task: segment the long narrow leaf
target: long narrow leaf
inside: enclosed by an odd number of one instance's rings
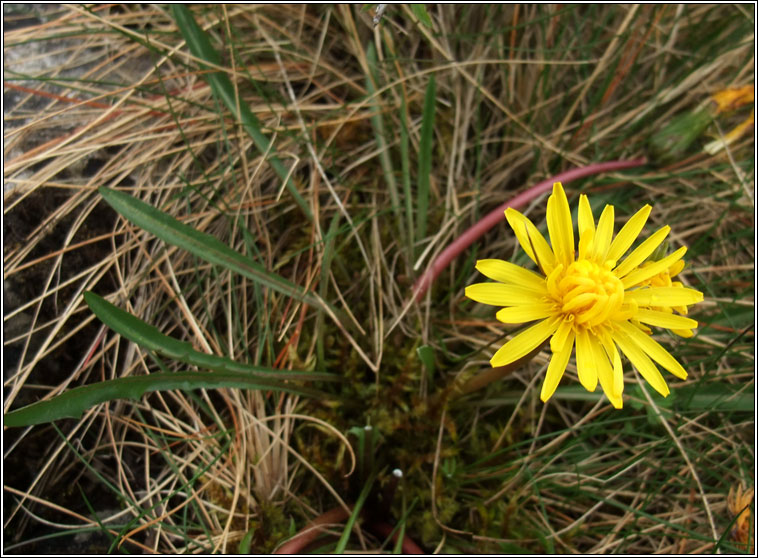
[[[176,389],[183,390],[221,388],[233,388],[281,391],[317,398],[329,397],[326,393],[310,388],[253,377],[246,373],[230,372],[187,372],[159,373],[142,376],[125,377],[71,389],[49,400],[38,402],[8,413],[4,417],[4,424],[8,427],[18,427],[44,423],[64,418],[79,418],[86,409],[103,402],[119,399],[129,399],[138,400],[147,392]]]
[[[130,195],[112,189],[100,188],[99,191],[108,204],[123,216],[136,225],[168,243],[175,245],[186,250],[204,260],[241,274],[276,291],[319,308],[324,308],[326,304],[313,294],[302,291],[298,286],[283,278],[268,271],[259,264],[247,258],[230,248],[214,237],[182,223],[163,212]]]
[[[432,152],[434,128],[436,95],[436,80],[433,73],[427,86],[424,103],[419,151],[417,206],[418,218],[416,239],[421,242],[426,235],[428,206],[429,201],[430,178],[432,166]]]
[[[384,125],[384,121],[380,104],[381,98],[377,96],[375,106],[372,112],[371,121],[377,146],[380,163],[389,194],[393,212],[399,227],[400,241],[402,245],[407,235],[401,225],[400,202],[395,173],[386,139],[388,136]],[[376,48],[373,42],[369,42],[366,51],[366,59],[369,73],[366,77],[366,88],[369,96],[376,96],[379,72]]]
[[[332,261],[335,255],[335,241],[337,234],[339,224],[342,216],[339,212],[335,212],[329,227],[326,237],[323,252],[321,267],[321,276],[319,284],[319,294],[322,300],[326,299],[329,286],[329,276],[331,272]],[[316,324],[315,329],[317,337],[316,350],[318,367],[325,367],[325,344],[326,328],[323,327],[324,313],[319,311],[316,318]]]
[[[334,554],[344,554],[350,534],[355,523],[366,500],[367,499],[376,477],[376,471],[374,471],[367,480],[355,504],[351,514],[346,523],[342,533],[334,550]]]
[[[84,292],[84,299],[95,315],[104,323],[118,333],[142,347],[187,364],[209,369],[218,372],[232,372],[267,378],[279,381],[289,380],[308,381],[339,381],[340,377],[333,373],[302,371],[283,371],[260,366],[239,363],[229,358],[200,352],[195,350],[190,343],[178,340],[163,334],[159,330],[127,312],[113,305],[101,297],[91,292]]]
[[[220,71],[212,71],[207,65],[200,65],[203,69],[210,70],[203,74],[213,92],[242,124],[245,129],[251,137],[259,151],[265,155],[271,147],[269,140],[262,131],[262,126],[259,120],[244,102],[235,95],[235,89],[228,76]],[[221,65],[221,58],[212,45],[208,36],[196,22],[191,12],[184,4],[172,4],[171,9],[174,19],[192,54],[196,57],[216,66]],[[294,183],[280,160],[276,156],[272,155],[267,159],[309,221],[313,221],[313,217],[308,205],[299,193]]]
[[[414,231],[413,200],[411,183],[410,164],[410,142],[409,135],[408,114],[405,91],[401,86],[399,96],[401,101],[400,114],[400,144],[401,170],[406,213],[408,237],[408,246],[409,261],[414,261]]]
[[[411,4],[412,11],[417,18],[426,26],[431,28],[433,25],[431,18],[428,13],[424,4]]]

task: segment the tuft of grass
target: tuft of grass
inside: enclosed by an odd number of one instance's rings
[[[5,413],[80,386],[159,374],[198,373],[208,359],[297,377],[321,369],[345,380],[316,385],[330,396],[310,399],[273,390],[191,389],[144,393],[138,401],[107,401],[70,420],[5,431],[5,550],[37,553],[96,532],[84,552],[271,552],[328,510],[337,508],[353,525],[324,526],[312,543],[323,551],[404,550],[404,536],[431,552],[654,553],[749,552],[748,541],[737,540],[727,497],[732,486],[754,484],[754,141],[749,134],[713,155],[702,148],[747,118],[749,106],[700,120],[714,91],[753,83],[755,7],[746,5],[388,5],[375,28],[373,7],[310,5],[193,5],[4,6],[5,143],[4,150]],[[646,202],[654,206],[647,229],[671,225],[670,248],[689,247],[683,281],[707,295],[690,313],[701,325],[692,339],[660,338],[690,372],[687,381],[672,380],[669,399],[648,393],[627,364],[624,410],[614,411],[601,396],[578,387],[573,364],[548,406],[537,397],[549,356],[545,351],[500,381],[444,404],[452,385],[482,370],[507,331],[488,309],[462,297],[479,257],[528,263],[505,224],[490,231],[440,274],[422,301],[412,301],[412,284],[451,241],[497,206],[530,186],[576,166],[648,156],[648,166],[574,181],[566,188],[571,202],[586,192],[593,204],[612,203],[620,223]],[[85,291],[99,294],[196,356],[182,363],[161,352],[148,352],[97,322],[82,297]],[[118,217],[97,191],[102,188],[159,209],[196,252],[170,244]],[[348,432],[373,427],[373,452]],[[544,221],[543,199],[523,209],[537,223]]]

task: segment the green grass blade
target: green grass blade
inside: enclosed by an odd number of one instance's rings
[[[435,371],[435,353],[433,348],[429,345],[422,345],[416,349],[417,356],[422,363],[428,375],[429,381],[432,381]]]
[[[172,14],[177,25],[189,48],[193,55],[215,65],[222,65],[221,57],[211,44],[208,36],[198,25],[188,7],[182,4],[175,4],[171,6]]]
[[[319,308],[325,308],[325,303],[311,293],[303,292],[298,286],[279,276],[268,271],[259,264],[243,256],[230,248],[214,237],[182,223],[161,211],[127,194],[112,189],[100,188],[99,192],[103,197],[117,212],[136,225],[168,243],[184,249],[204,260],[241,274],[276,291]]]
[[[430,180],[432,169],[432,153],[434,129],[436,94],[436,79],[432,73],[426,91],[422,119],[418,173],[417,212],[417,230],[416,239],[420,241],[424,239],[426,235],[429,198]]]
[[[335,239],[337,235],[338,227],[342,216],[339,212],[335,212],[331,222],[326,236],[323,253],[321,267],[321,277],[319,283],[319,295],[322,300],[326,299],[329,286],[329,275],[331,272],[332,261],[336,254],[335,247]],[[317,362],[319,367],[325,367],[326,360],[325,345],[324,339],[326,334],[326,330],[323,326],[324,318],[324,313],[319,310],[316,319],[317,344],[316,346]]]
[[[253,140],[259,151],[264,155],[269,151],[271,144],[268,138],[262,131],[262,125],[258,119],[244,102],[235,95],[235,90],[228,76],[221,71],[209,71],[203,74],[214,94],[241,123]],[[208,36],[196,22],[191,12],[184,4],[173,4],[171,8],[174,19],[192,54],[196,57],[216,66],[221,65],[221,57],[212,45]],[[309,221],[313,221],[313,217],[308,205],[299,193],[294,183],[280,160],[274,156],[269,156],[269,162]],[[206,65],[203,70],[211,70]]]
[[[398,225],[400,221],[400,203],[395,174],[387,142],[387,134],[381,108],[381,97],[377,96],[378,73],[378,62],[376,48],[373,42],[369,42],[366,51],[366,57],[369,73],[366,77],[366,88],[370,97],[375,96],[376,104],[372,111],[371,120],[383,174],[389,193],[393,211]],[[401,235],[401,243],[404,242],[405,233],[403,227],[399,226],[399,231]]]
[[[376,472],[373,472],[366,482],[355,504],[352,512],[346,523],[342,534],[335,548],[334,553],[337,554],[343,554],[345,550],[351,531],[370,492],[376,477]]]
[[[401,168],[406,215],[408,235],[408,244],[409,260],[413,261],[414,251],[414,233],[413,200],[411,183],[410,164],[410,144],[408,120],[408,113],[405,92],[401,87],[399,95],[401,101],[400,116],[400,144]]]
[[[341,378],[335,374],[320,372],[298,371],[285,371],[259,366],[240,363],[228,358],[196,351],[191,344],[165,335],[155,328],[129,313],[111,304],[101,297],[91,292],[85,292],[84,297],[89,307],[101,321],[118,333],[142,347],[187,364],[209,369],[218,372],[232,372],[267,378],[277,381],[289,380],[310,381],[337,381]]]
[[[428,13],[424,4],[411,4],[411,9],[413,13],[422,23],[428,27],[432,28],[432,22],[431,18]]]
[[[745,412],[754,413],[755,407],[755,400],[752,390],[741,391],[734,386],[720,382],[710,382],[706,385],[700,385],[684,386],[673,392],[675,408],[685,411],[701,412],[705,411],[720,412]]]
[[[254,377],[246,373],[232,372],[203,372],[186,371],[171,373],[159,373],[142,376],[125,377],[74,388],[46,401],[40,401],[8,413],[4,415],[4,424],[8,427],[26,426],[44,423],[66,418],[78,419],[86,409],[103,402],[119,399],[129,399],[138,400],[147,392],[177,389],[181,390],[231,388],[281,391],[314,398],[326,398],[330,395],[315,389]]]
[[[188,536],[186,526],[180,526],[167,522],[162,522],[160,517],[166,503],[172,498],[192,492],[196,482],[222,458],[233,441],[229,439],[220,447],[214,456],[195,470],[190,478],[176,486],[157,501],[152,501],[142,504],[137,502],[111,482],[80,452],[54,423],[53,428],[72,453],[91,474],[125,504],[137,513],[121,526],[118,533],[109,548],[107,554],[111,554],[120,549],[123,554],[125,550],[119,545],[127,540],[124,536],[138,525],[151,521],[160,522],[161,527],[190,547],[196,547],[200,552],[209,553],[211,549]],[[160,445],[156,444],[158,451],[168,464],[175,476],[182,478],[181,470],[170,453],[165,448],[170,448],[170,442]],[[145,436],[151,439],[153,443],[168,440],[162,433],[155,433],[149,427],[143,430]],[[203,521],[199,527],[207,537],[212,535]],[[197,503],[191,498],[188,505],[197,511]],[[144,422],[144,418],[137,409],[137,417]],[[109,527],[116,529],[117,525],[109,524]]]

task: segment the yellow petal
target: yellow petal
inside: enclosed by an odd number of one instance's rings
[[[556,331],[551,338],[550,343],[551,349],[553,353],[558,353],[563,348],[566,338],[571,334],[573,340],[574,317],[573,314],[569,314],[564,317]]]
[[[680,261],[673,265],[669,268],[668,273],[670,277],[673,277],[677,275],[683,270],[685,263],[682,259]]]
[[[667,269],[671,265],[682,258],[688,249],[684,245],[668,256],[643,268],[639,268],[622,278],[622,283],[625,289],[628,289],[635,286]]]
[[[679,329],[672,329],[671,332],[678,336],[682,337],[683,338],[690,338],[694,336],[694,332],[693,330]]]
[[[654,251],[663,241],[670,231],[670,226],[664,226],[652,235],[641,244],[620,264],[614,269],[614,273],[617,277],[621,278],[632,271],[654,252]],[[609,255],[608,259],[613,259]]]
[[[634,301],[641,306],[647,306],[668,307],[691,305],[703,301],[703,293],[694,289],[682,287],[648,287],[624,292],[624,300],[627,302]]]
[[[536,259],[527,232],[527,223],[532,222],[517,210],[510,207],[504,211],[506,219],[511,227],[525,253],[536,263]]]
[[[710,142],[704,146],[704,151],[712,155],[723,149],[728,145],[730,145],[740,138],[744,133],[754,127],[754,108],[746,119],[722,137]]]
[[[546,293],[545,278],[533,272],[523,268],[510,262],[497,259],[483,259],[476,262],[476,269],[490,279],[504,283],[511,283],[537,292],[541,294]]]
[[[569,329],[568,333],[558,351],[555,351],[551,358],[541,390],[540,399],[545,402],[553,395],[564,373],[572,351],[574,342],[574,331]]]
[[[578,255],[579,259],[586,259],[588,258],[593,244],[595,232],[594,228],[585,230],[580,236],[578,250]]]
[[[590,230],[594,231],[595,227],[594,216],[593,218],[592,210],[587,197],[585,194],[581,194],[580,197],[578,209],[578,231],[580,239],[586,230]]]
[[[490,361],[492,367],[504,366],[511,363],[528,354],[546,340],[557,328],[561,318],[549,318],[538,323],[519,333],[500,348],[495,354]]]
[[[635,301],[631,300],[632,301],[625,301],[622,305],[620,309],[613,312],[610,316],[610,320],[615,321],[625,321],[633,318],[637,311],[639,307]]]
[[[557,261],[567,267],[574,261],[574,249],[573,226],[569,205],[564,191],[560,182],[556,182],[553,186],[553,194],[548,198],[547,211],[547,225],[551,243]]]
[[[629,323],[619,323],[620,329],[648,355],[655,361],[678,378],[683,379],[687,379],[687,372],[682,366],[669,352],[653,339]]]
[[[556,304],[552,302],[545,302],[541,303],[504,308],[498,311],[496,315],[497,319],[503,323],[514,324],[523,323],[546,318],[556,313]]]
[[[613,234],[614,222],[614,207],[611,205],[606,205],[599,220],[592,247],[590,258],[600,263],[604,262],[610,246]]]
[[[623,368],[618,350],[610,335],[606,333],[600,336],[600,341],[613,366],[613,392],[618,394],[620,398],[623,391],[624,384],[623,377]]]
[[[623,405],[621,391],[617,391],[614,381],[614,371],[608,357],[597,336],[590,334],[589,340],[597,367],[598,377],[602,388],[606,396],[616,409],[620,409]]]
[[[520,286],[494,283],[480,283],[467,286],[465,290],[465,296],[477,302],[491,305],[502,306],[511,306],[533,304],[537,304],[543,302],[538,294],[531,290]]]
[[[753,103],[754,97],[754,86],[750,84],[742,87],[732,87],[721,90],[715,93],[711,96],[712,100],[716,103],[718,112],[733,110],[745,104]]]
[[[606,256],[608,260],[616,261],[623,256],[632,245],[641,231],[652,209],[651,205],[645,205],[625,224],[614,239]]]
[[[525,252],[540,268],[546,277],[555,267],[555,257],[552,250],[547,242],[539,231],[529,219],[513,208],[508,208],[505,212],[506,217],[518,240],[522,248]]]
[[[619,331],[613,333],[613,338],[621,350],[627,357],[648,383],[658,392],[665,397],[669,395],[669,389],[659,370],[637,343]]]
[[[636,320],[637,319],[631,319],[627,321],[630,323],[645,334],[645,335],[650,336],[651,336],[653,332],[650,328]]]
[[[643,323],[659,327],[670,329],[692,329],[698,327],[698,322],[689,318],[671,313],[648,309],[640,308],[635,316],[636,319]]]
[[[579,380],[583,387],[592,393],[596,389],[598,381],[598,373],[593,349],[589,339],[589,334],[586,328],[578,327],[576,334],[576,363]]]

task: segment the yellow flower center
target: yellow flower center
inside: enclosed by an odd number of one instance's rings
[[[574,323],[588,327],[594,327],[604,322],[613,314],[620,309],[624,300],[624,288],[622,282],[610,270],[610,262],[604,266],[586,259],[581,259],[572,263],[565,272],[556,268],[556,274],[548,280],[548,287],[550,295],[559,304],[561,313],[574,316]]]

